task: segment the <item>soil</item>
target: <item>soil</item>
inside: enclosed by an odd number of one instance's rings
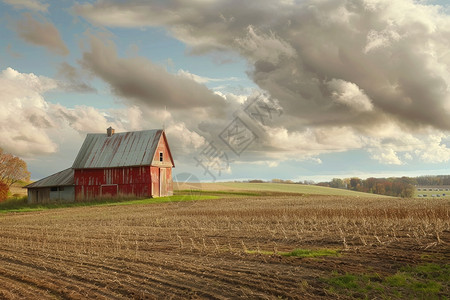
[[[402,266],[431,262],[443,264],[450,260],[449,202],[443,199],[430,202],[396,199],[368,199],[326,196],[273,195],[268,196],[143,205],[66,208],[30,213],[0,215],[0,299],[122,299],[126,298],[141,299],[227,299],[238,298],[265,299],[331,299],[336,297],[330,293],[324,280],[334,272],[355,274],[374,273],[384,276],[395,274]],[[297,248],[308,249],[333,249],[339,251],[339,255],[314,258],[286,257],[276,253],[280,251],[291,251]]]

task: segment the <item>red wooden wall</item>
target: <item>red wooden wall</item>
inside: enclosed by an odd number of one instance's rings
[[[75,195],[77,200],[122,195],[131,195],[141,197],[148,197],[152,196],[151,189],[151,177],[150,166],[140,166],[138,167],[115,168],[97,169],[83,169],[75,170],[74,176],[75,182]]]

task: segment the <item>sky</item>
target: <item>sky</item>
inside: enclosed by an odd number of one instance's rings
[[[164,128],[175,162],[174,177],[182,180],[221,181],[256,179],[281,179],[322,181],[353,176],[368,177],[411,176],[449,174],[450,166],[450,0],[288,0],[266,1],[177,0],[129,1],[107,0],[90,1],[0,0],[0,148],[26,160],[32,179],[36,180],[71,167],[87,133],[104,133],[110,125],[118,132]]]

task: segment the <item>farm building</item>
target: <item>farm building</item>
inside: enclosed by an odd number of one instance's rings
[[[71,168],[42,179],[27,186],[29,203],[37,203],[59,201],[79,201],[100,198],[132,196],[141,197],[155,197],[173,195],[172,170],[174,163],[164,130],[151,130],[131,132],[117,133],[110,127],[105,134],[88,134]]]
[[[28,185],[26,187],[28,190],[28,203],[35,203],[52,202],[63,201],[72,202],[75,200],[74,173],[73,169],[69,168]]]
[[[448,185],[440,185],[438,186],[416,186],[416,191],[417,197],[425,198],[444,197],[450,197],[450,186]]]

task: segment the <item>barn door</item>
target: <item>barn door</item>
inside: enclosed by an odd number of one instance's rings
[[[109,198],[110,197],[116,197],[118,193],[118,185],[116,184],[110,184],[106,185],[102,185],[101,188],[101,197]]]
[[[167,196],[167,183],[166,168],[160,168],[160,196]]]

